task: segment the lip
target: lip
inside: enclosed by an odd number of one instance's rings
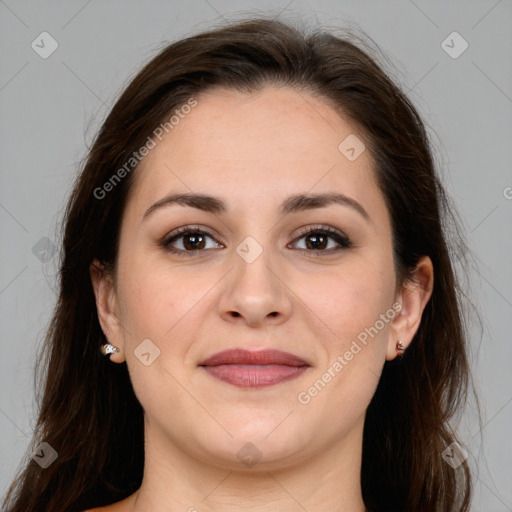
[[[243,349],[232,349],[217,353],[201,362],[199,366],[204,368],[210,375],[220,380],[242,388],[255,388],[273,385],[299,377],[310,366],[307,362],[295,355],[277,350],[250,351]]]

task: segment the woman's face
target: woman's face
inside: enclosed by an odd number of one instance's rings
[[[163,451],[180,449],[202,462],[234,468],[258,464],[261,469],[294,464],[323,452],[332,458],[349,449],[359,450],[365,411],[375,391],[384,363],[394,352],[400,295],[395,294],[391,225],[384,198],[377,185],[369,151],[363,148],[364,135],[320,98],[290,89],[269,87],[249,95],[217,88],[196,97],[197,103],[149,153],[139,167],[122,222],[116,284],[112,291],[113,316],[101,323],[110,341],[123,350],[111,360],[127,363],[134,390],[145,412],[147,434]],[[231,348],[254,352],[270,349],[289,353],[308,364],[298,369],[286,364],[267,367],[236,364],[236,358],[218,367],[200,365],[206,358]],[[176,194],[199,195],[213,198],[159,203],[167,196]],[[192,233],[175,233],[189,227]]]

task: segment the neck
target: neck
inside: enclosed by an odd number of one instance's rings
[[[149,510],[170,511],[181,510],[189,512],[269,512],[277,510],[285,512],[328,510],[332,512],[364,512],[360,481],[362,442],[362,423],[336,444],[328,447],[310,458],[285,466],[282,461],[270,462],[259,462],[251,468],[236,468],[193,458],[184,450],[172,443],[157,429],[145,426],[145,458],[144,477],[141,487],[133,496],[131,512],[143,512]]]

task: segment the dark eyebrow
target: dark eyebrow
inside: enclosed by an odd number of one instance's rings
[[[370,221],[369,215],[360,203],[354,199],[343,194],[335,193],[328,193],[324,194],[301,194],[290,197],[284,201],[281,207],[281,212],[286,215],[286,214],[311,209],[321,208],[333,204],[338,204],[350,207],[358,212],[365,220]]]
[[[170,194],[159,200],[146,210],[143,216],[143,220],[148,217],[151,213],[160,208],[171,205],[177,204],[194,208],[204,211],[218,214],[227,211],[227,207],[223,201],[212,196],[200,194],[183,193],[181,194]]]
[[[324,194],[300,194],[291,196],[284,201],[280,208],[280,212],[284,215],[301,211],[320,208],[333,204],[338,204],[350,207],[358,212],[365,220],[370,221],[369,215],[359,202],[345,195],[337,193],[326,193]],[[207,212],[218,214],[227,212],[227,207],[225,202],[212,196],[202,194],[182,193],[180,194],[170,194],[159,200],[146,210],[143,216],[143,219],[147,218],[150,214],[156,210],[169,205],[177,204],[194,208]]]

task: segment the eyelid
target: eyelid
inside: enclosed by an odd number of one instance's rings
[[[187,225],[175,229],[170,232],[164,236],[160,243],[163,247],[168,247],[170,243],[173,239],[178,238],[190,233],[198,233],[206,235],[213,239],[216,243],[224,246],[226,245],[223,240],[221,236],[213,232],[208,228],[204,226],[198,225]],[[176,252],[188,252],[190,253],[195,251],[184,251],[177,249]]]
[[[328,225],[310,225],[300,229],[295,235],[292,241],[287,246],[295,243],[305,236],[311,233],[323,233],[336,242],[338,247],[327,250],[319,250],[297,249],[296,250],[317,256],[332,254],[350,248],[353,244],[349,237],[340,230]],[[160,243],[163,248],[172,253],[182,255],[188,255],[192,256],[202,252],[207,252],[213,249],[200,249],[187,251],[174,248],[170,245],[172,240],[178,238],[190,233],[199,233],[208,236],[218,244],[225,246],[221,236],[211,233],[210,229],[200,225],[187,225],[175,229],[164,237]],[[221,241],[217,241],[220,237]]]
[[[353,242],[351,240],[345,233],[338,229],[328,225],[317,225],[308,226],[300,230],[295,236],[291,243],[294,243],[311,233],[324,233],[330,238],[335,240],[339,247],[333,249],[320,251],[299,249],[308,253],[315,253],[316,255],[327,254],[331,254],[340,250],[347,249],[353,246]]]
[[[299,229],[298,233],[295,236],[294,240],[312,232],[316,232],[320,231],[338,235],[341,237],[349,238],[341,231],[331,226],[327,225],[315,224],[317,225],[309,225]]]

